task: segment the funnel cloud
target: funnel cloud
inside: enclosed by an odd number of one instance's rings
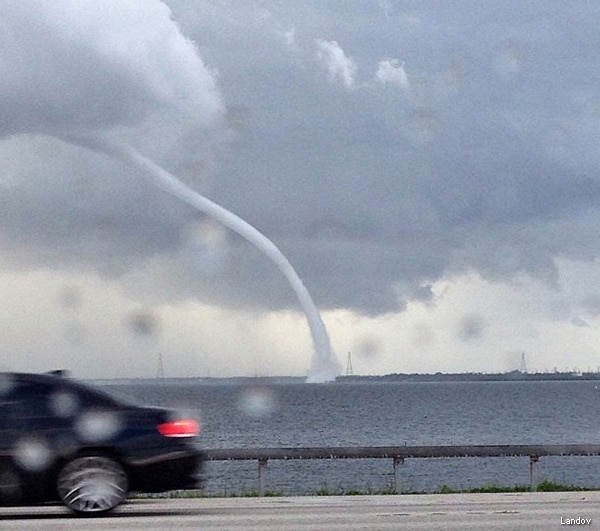
[[[6,104],[1,117],[3,135],[47,133],[73,144],[78,144],[119,159],[142,171],[157,186],[244,237],[267,255],[277,266],[292,286],[307,317],[315,348],[315,356],[309,376],[310,381],[332,380],[340,370],[332,355],[329,338],[319,313],[309,293],[288,260],[268,238],[242,219],[196,192],[127,144],[75,132],[138,124],[152,111],[168,108],[173,112],[196,114],[202,124],[210,123],[224,110],[215,85],[190,41],[184,38],[171,21],[168,8],[160,2],[151,3],[140,10],[131,3],[100,3],[95,9],[83,10],[71,1],[39,6],[29,1],[23,10],[16,2],[8,2],[5,7],[7,18],[4,40],[6,45],[22,52],[7,68],[1,89]],[[32,44],[18,29],[32,23],[41,29],[39,39]],[[111,33],[102,33],[105,24],[111,28]],[[145,19],[149,14],[154,24],[150,26]],[[71,25],[68,17],[76,16],[76,23]],[[43,69],[42,75],[34,68],[36,64]],[[22,105],[11,105],[17,97]]]
[[[65,140],[117,158],[139,170],[155,185],[242,236],[266,255],[278,268],[290,284],[295,293],[306,316],[314,342],[315,354],[308,376],[308,383],[318,383],[334,380],[340,371],[340,366],[333,356],[328,335],[318,310],[312,298],[294,269],[287,259],[275,245],[265,236],[252,226],[234,214],[192,190],[174,176],[128,145],[113,142],[97,137],[64,137]]]

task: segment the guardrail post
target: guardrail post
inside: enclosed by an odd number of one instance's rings
[[[396,494],[401,494],[401,467],[404,463],[404,457],[394,456],[393,460],[394,470],[394,490]]]
[[[259,468],[258,471],[258,496],[263,497],[265,492],[264,485],[265,485],[265,481],[266,469],[268,461],[266,458],[259,458],[258,461]]]
[[[537,465],[539,461],[539,456],[535,455],[530,455],[530,489],[532,492],[537,490],[538,478],[537,469]]]
[[[458,446],[454,445],[434,446],[341,447],[245,448],[222,448],[205,450],[206,459],[212,461],[235,460],[257,460],[259,465],[259,496],[265,496],[266,466],[269,459],[283,460],[296,459],[364,459],[394,458],[394,484],[393,489],[400,494],[402,490],[401,479],[402,466],[405,459],[445,457],[450,458],[513,457],[530,458],[530,491],[536,491],[539,487],[539,461],[541,457],[554,456],[600,456],[600,444],[590,444],[507,445],[480,445]]]

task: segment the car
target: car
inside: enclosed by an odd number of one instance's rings
[[[67,377],[61,370],[46,374],[0,373],[0,504],[5,505],[21,505],[44,502],[61,502],[77,514],[92,516],[106,513],[117,507],[133,492],[150,493],[199,487],[203,456],[198,444],[199,422],[191,416],[183,416],[164,408],[139,406],[127,403],[89,385]]]

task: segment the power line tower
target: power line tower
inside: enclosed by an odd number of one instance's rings
[[[164,369],[162,353],[159,353],[158,367],[157,370],[157,378],[161,379],[164,378]]]
[[[520,372],[524,374],[525,373],[527,373],[527,370],[525,358],[525,353],[523,352],[521,356],[521,361]]]
[[[351,356],[351,352],[348,352],[346,368],[345,376],[352,376],[353,374],[352,360]]]

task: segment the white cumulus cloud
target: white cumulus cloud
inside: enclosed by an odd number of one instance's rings
[[[320,39],[316,40],[317,48],[317,56],[320,62],[327,68],[331,82],[341,82],[345,87],[350,88],[354,87],[356,79],[357,70],[357,66],[353,59],[348,57],[337,41],[330,41]]]
[[[383,59],[378,64],[378,68],[376,73],[376,77],[378,81],[384,84],[389,83],[397,86],[404,90],[408,90],[410,85],[403,63],[399,63],[398,59]]]

